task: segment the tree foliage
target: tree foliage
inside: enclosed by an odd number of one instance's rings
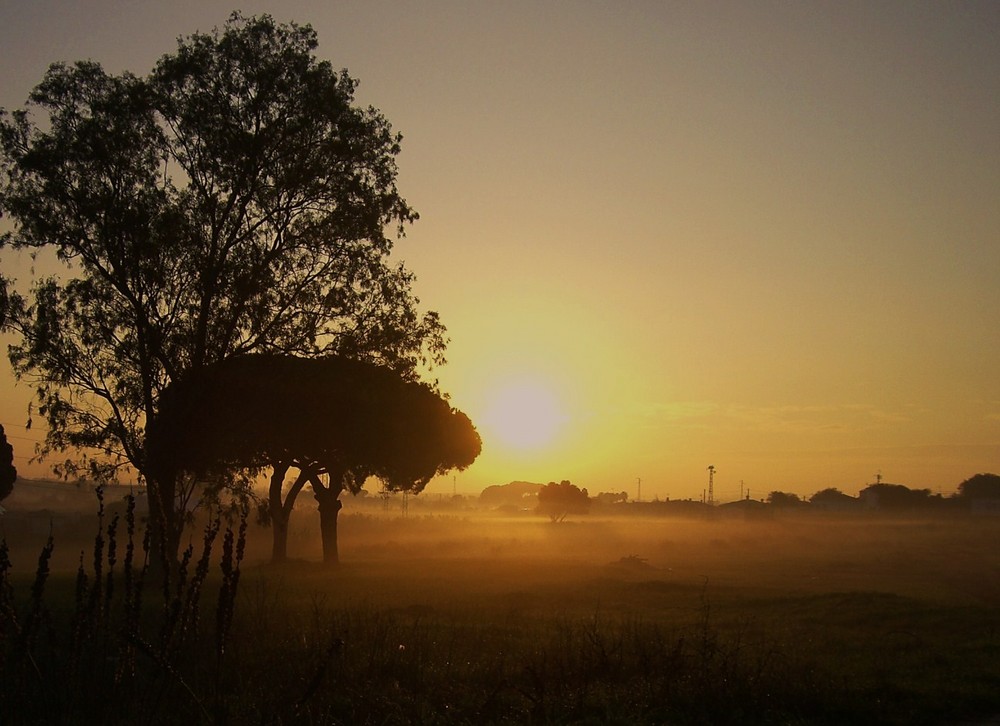
[[[482,490],[479,497],[481,505],[491,507],[498,507],[505,506],[517,509],[534,509],[537,505],[538,492],[543,486],[540,484],[522,481],[513,481],[503,485],[491,485]]]
[[[968,499],[1000,499],[1000,475],[989,473],[981,473],[973,476],[959,484],[958,489],[958,494],[961,498]]]
[[[17,471],[13,464],[13,448],[7,439],[4,428],[0,424],[0,502],[12,493],[14,484],[17,478]]]
[[[471,421],[426,384],[403,379],[398,373],[375,364],[338,357],[309,359],[275,355],[247,355],[223,361],[170,385],[163,395],[160,413],[150,431],[150,454],[156,468],[172,467],[226,480],[234,471],[256,471],[269,466],[272,470],[267,509],[274,525],[274,559],[285,558],[288,519],[298,493],[308,482],[319,502],[325,561],[336,562],[336,520],[342,491],[358,492],[369,476],[379,477],[390,490],[420,493],[433,476],[469,466],[480,453],[481,441]],[[292,466],[300,472],[282,499],[283,478]]]
[[[866,502],[868,506],[887,511],[904,511],[920,509],[938,505],[943,501],[941,496],[932,494],[931,489],[912,489],[903,485],[879,482],[867,487],[859,492],[859,500]]]
[[[797,494],[778,491],[771,491],[767,497],[767,502],[773,506],[778,507],[791,507],[800,505],[803,502]]]
[[[537,511],[541,514],[548,516],[553,522],[562,521],[570,514],[585,514],[589,512],[591,502],[586,488],[581,489],[566,479],[558,483],[551,482],[539,489]]]
[[[419,314],[409,271],[389,261],[394,239],[416,216],[395,185],[401,138],[377,110],[354,104],[355,80],[315,57],[317,38],[310,26],[276,24],[269,16],[246,18],[237,13],[219,30],[179,39],[175,53],[164,56],[147,76],[109,74],[93,61],[52,65],[22,110],[0,113],[0,210],[15,223],[1,246],[52,251],[67,265],[64,273],[35,279],[29,292],[1,279],[8,326],[21,336],[9,354],[16,375],[35,384],[38,409],[48,425],[42,453],[87,450],[96,455],[71,457],[59,471],[109,479],[120,466],[132,466],[150,483],[154,507],[170,518],[176,487],[149,468],[145,427],[156,418],[163,389],[189,372],[246,353],[275,351],[303,356],[340,355],[375,361],[413,379],[421,365],[444,362],[445,332],[435,313]]]
[[[843,493],[839,489],[831,487],[822,490],[815,493],[809,498],[809,502],[814,505],[821,507],[840,509],[853,507],[858,505],[859,501],[855,498]]]
[[[250,355],[233,358],[197,372],[172,385],[164,392],[160,414],[150,433],[151,455],[159,466],[174,466],[205,475],[230,469],[261,468],[287,461],[300,468],[316,466],[348,475],[348,489],[358,490],[369,476],[381,477],[392,489],[419,492],[434,476],[470,465],[481,451],[480,437],[469,419],[423,382],[408,381],[385,367],[341,357],[309,359],[275,355]]]

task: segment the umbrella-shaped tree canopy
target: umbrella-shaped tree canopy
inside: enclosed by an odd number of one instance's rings
[[[405,380],[394,372],[370,363],[338,357],[310,359],[276,355],[249,355],[225,361],[171,385],[163,395],[160,414],[151,427],[150,456],[161,466],[203,473],[221,469],[264,467],[283,460],[307,460],[381,477],[393,488],[419,490],[435,475],[470,465],[480,453],[481,441],[471,421],[426,384]]]
[[[248,355],[221,362],[170,385],[163,394],[159,417],[149,425],[150,461],[164,470],[206,474],[273,467],[269,507],[275,519],[275,559],[283,559],[287,521],[295,496],[308,479],[320,504],[325,560],[336,561],[336,515],[340,508],[339,496],[345,488],[356,493],[369,475],[381,478],[390,489],[420,492],[433,476],[471,465],[481,450],[481,439],[467,416],[454,408],[427,384],[405,379],[389,369],[365,362],[339,357],[309,359],[278,355]],[[302,474],[282,502],[280,485],[290,464],[301,468]],[[318,473],[329,474],[329,485],[320,484]]]

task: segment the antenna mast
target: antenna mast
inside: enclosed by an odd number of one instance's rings
[[[709,475],[707,502],[710,506],[714,506],[714,480],[715,466],[711,465],[706,468],[709,473]]]

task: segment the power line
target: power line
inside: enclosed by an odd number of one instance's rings
[[[27,437],[14,435],[5,433],[5,435],[8,440],[13,439],[24,441],[28,441],[34,443],[41,443],[41,439],[34,439]]]
[[[17,435],[9,433],[9,429],[16,428],[26,432],[34,430],[25,425],[6,422],[0,422],[4,429],[7,438],[15,438],[32,441],[40,441],[38,439]]]

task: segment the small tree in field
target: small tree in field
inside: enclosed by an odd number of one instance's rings
[[[238,470],[250,475],[271,466],[268,510],[274,529],[274,560],[286,558],[288,521],[295,499],[308,482],[319,504],[325,562],[337,562],[337,521],[343,491],[357,493],[370,475],[381,478],[392,489],[419,493],[435,475],[470,465],[480,453],[481,442],[470,420],[425,384],[406,380],[389,369],[340,357],[307,359],[284,356],[259,355],[230,359],[170,386],[164,393],[161,413],[151,433],[151,452],[159,466],[191,471],[201,476],[230,478]],[[300,470],[283,499],[281,495],[286,474],[293,468]]]
[[[537,509],[538,513],[549,517],[552,522],[561,522],[570,514],[588,514],[591,502],[586,488],[581,489],[565,479],[559,483],[551,482],[539,489]]]

